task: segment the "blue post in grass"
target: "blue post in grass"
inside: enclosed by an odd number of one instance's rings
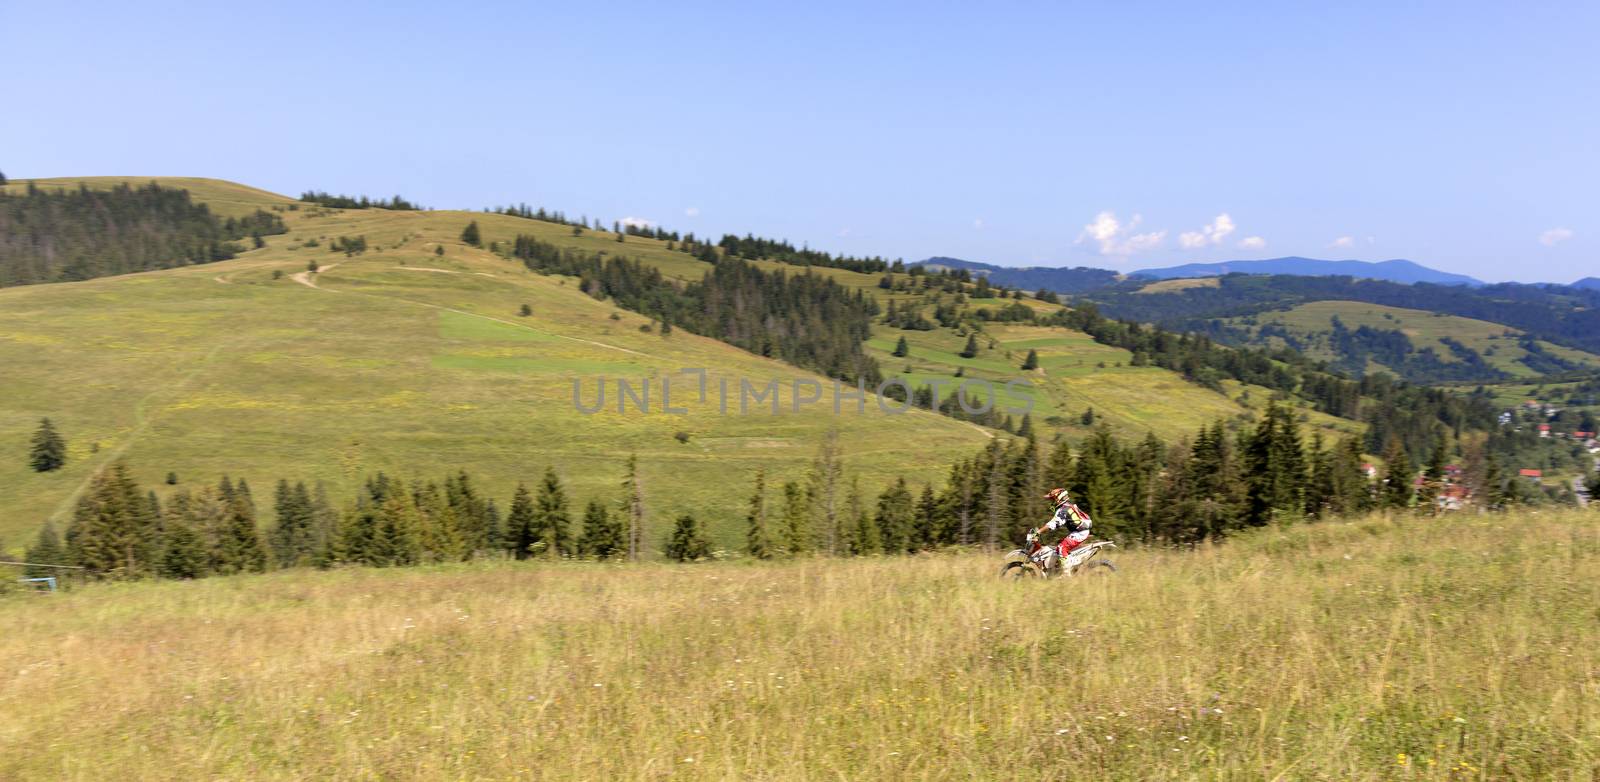
[[[24,578],[18,580],[24,583],[42,583],[48,586],[48,592],[53,593],[57,591],[57,579],[54,577],[41,577],[39,578]]]

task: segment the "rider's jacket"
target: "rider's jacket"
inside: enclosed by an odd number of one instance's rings
[[[1045,529],[1052,530],[1063,528],[1070,533],[1085,532],[1091,528],[1092,522],[1088,515],[1078,508],[1075,503],[1068,502],[1058,508],[1051,520],[1044,525]]]

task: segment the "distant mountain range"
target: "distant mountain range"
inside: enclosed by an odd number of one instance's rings
[[[1471,276],[1439,271],[1405,259],[1374,262],[1351,260],[1325,260],[1300,257],[1289,257],[1261,260],[1238,260],[1143,269],[1124,275],[1111,270],[1088,267],[1009,267],[942,256],[929,258],[910,265],[938,269],[965,270],[976,276],[987,276],[993,283],[1026,290],[1046,289],[1065,294],[1078,294],[1105,288],[1125,281],[1212,277],[1238,273],[1264,275],[1287,275],[1313,277],[1342,276],[1407,284],[1421,283],[1482,287],[1487,284]],[[1600,291],[1600,277],[1588,277],[1569,284],[1574,288]]]
[[[1026,290],[1047,289],[1058,293],[1075,294],[1106,287],[1121,281],[1122,275],[1115,271],[1088,267],[1064,268],[1042,267],[1007,267],[946,257],[934,257],[911,264],[934,269],[965,270],[976,276],[987,276],[993,283]]]
[[[1373,262],[1350,260],[1323,260],[1298,257],[1285,257],[1272,259],[1248,261],[1228,261],[1213,263],[1194,263],[1171,267],[1144,269],[1129,274],[1135,278],[1169,279],[1218,276],[1233,273],[1294,275],[1301,276],[1346,276],[1389,281],[1408,284],[1421,282],[1445,285],[1482,286],[1483,282],[1469,276],[1438,271],[1404,259]]]

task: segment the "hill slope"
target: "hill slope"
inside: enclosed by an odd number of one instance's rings
[[[485,246],[529,235],[577,252],[625,254],[686,283],[698,281],[712,266],[662,242],[533,220],[481,213],[327,209],[215,180],[159,180],[246,214],[264,208],[281,217],[289,231],[235,260],[92,281],[0,290],[0,360],[16,369],[0,379],[0,440],[21,448],[40,417],[51,416],[70,441],[68,468],[43,475],[28,472],[22,455],[0,461],[0,537],[13,547],[47,517],[61,519],[93,470],[126,456],[142,484],[157,485],[171,471],[182,489],[213,482],[223,473],[248,478],[260,502],[277,479],[323,481],[337,503],[351,498],[358,483],[375,470],[425,479],[467,468],[504,507],[513,488],[553,464],[566,480],[576,513],[588,499],[616,500],[627,454],[639,453],[652,517],[662,527],[679,511],[700,513],[723,546],[737,547],[753,474],[765,468],[772,491],[801,476],[828,431],[838,429],[848,474],[871,494],[896,477],[933,482],[997,432],[923,411],[887,416],[870,398],[863,414],[848,400],[835,416],[829,380],[679,329],[669,337],[644,330],[651,320],[592,298],[571,278],[532,274],[520,262],[460,242],[463,227],[476,220]],[[989,323],[976,356],[961,358],[963,336],[949,329],[905,331],[878,323],[867,348],[889,374],[918,386],[943,378],[947,395],[963,378],[1001,383],[1020,376],[1035,384],[1033,426],[1045,438],[1086,436],[1085,411],[1133,439],[1152,431],[1171,443],[1218,418],[1248,419],[1271,394],[1229,382],[1219,394],[1068,329]],[[920,296],[881,288],[881,275],[813,266],[809,271],[902,306]],[[654,380],[651,415],[615,412],[619,378],[637,387],[646,377]],[[741,378],[758,389],[775,380],[782,388],[779,413],[760,401],[739,415]],[[574,380],[590,405],[601,377],[609,389],[604,412],[585,416],[573,407]],[[791,408],[797,381],[822,385],[822,399],[797,413]],[[1308,412],[1308,424],[1339,432],[1360,431],[1355,423]],[[688,405],[687,415],[661,414],[661,380],[672,379],[672,406]],[[366,250],[352,255],[330,251],[330,244],[363,236]],[[705,368],[710,395],[700,400],[698,378],[679,371]],[[801,267],[755,260],[759,268],[797,275]],[[1039,370],[1019,370],[1030,349],[1041,356]],[[890,355],[902,335],[912,345],[909,358]],[[724,378],[731,392],[724,416],[716,391]],[[41,180],[40,187],[76,187],[79,179]],[[1025,298],[1021,305],[1046,312],[1059,306]]]
[[[47,517],[69,512],[73,494],[96,468],[124,456],[146,486],[176,472],[180,489],[213,482],[223,473],[249,478],[261,503],[277,478],[325,482],[336,501],[346,500],[371,471],[432,478],[466,468],[505,506],[512,489],[553,464],[566,480],[578,514],[587,499],[617,500],[624,459],[638,452],[652,518],[664,525],[677,512],[701,513],[722,543],[733,546],[756,469],[767,469],[769,484],[798,478],[827,431],[837,428],[847,467],[872,492],[896,476],[928,481],[942,477],[944,460],[966,456],[991,437],[977,427],[925,412],[886,416],[870,399],[860,414],[851,402],[835,417],[829,380],[677,329],[670,337],[640,331],[650,320],[584,295],[570,279],[534,275],[515,262],[461,244],[458,237],[469,219],[482,224],[486,240],[508,240],[517,232],[562,236],[570,228],[511,217],[453,212],[288,209],[278,201],[291,232],[233,261],[82,282],[0,289],[0,399],[0,441],[23,446],[39,417],[50,416],[69,439],[69,466],[55,473],[31,473],[21,453],[0,461],[0,534],[14,545]],[[741,378],[760,388],[774,379],[783,387],[780,412],[758,404],[746,415],[720,413],[716,391],[723,378],[731,382],[734,413]],[[654,381],[650,415],[616,412],[616,381]],[[788,407],[796,378],[823,385],[822,401],[798,414]],[[610,386],[604,411],[585,416],[573,407],[574,381],[582,381],[584,404],[593,404],[600,377]],[[364,236],[370,250],[352,257],[327,250],[334,238]],[[683,416],[661,413],[661,380],[672,381],[672,405],[690,408]],[[712,393],[701,403],[696,376],[679,374],[683,368],[705,368]],[[574,244],[616,247],[613,241],[582,237]],[[651,249],[671,261],[685,256]],[[324,271],[304,273],[314,259]]]

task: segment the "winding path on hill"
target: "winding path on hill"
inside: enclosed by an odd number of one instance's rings
[[[314,275],[337,267],[339,263],[333,263],[321,267],[315,272],[308,270],[295,273],[290,276],[291,280],[315,289],[320,289],[316,282]]]

